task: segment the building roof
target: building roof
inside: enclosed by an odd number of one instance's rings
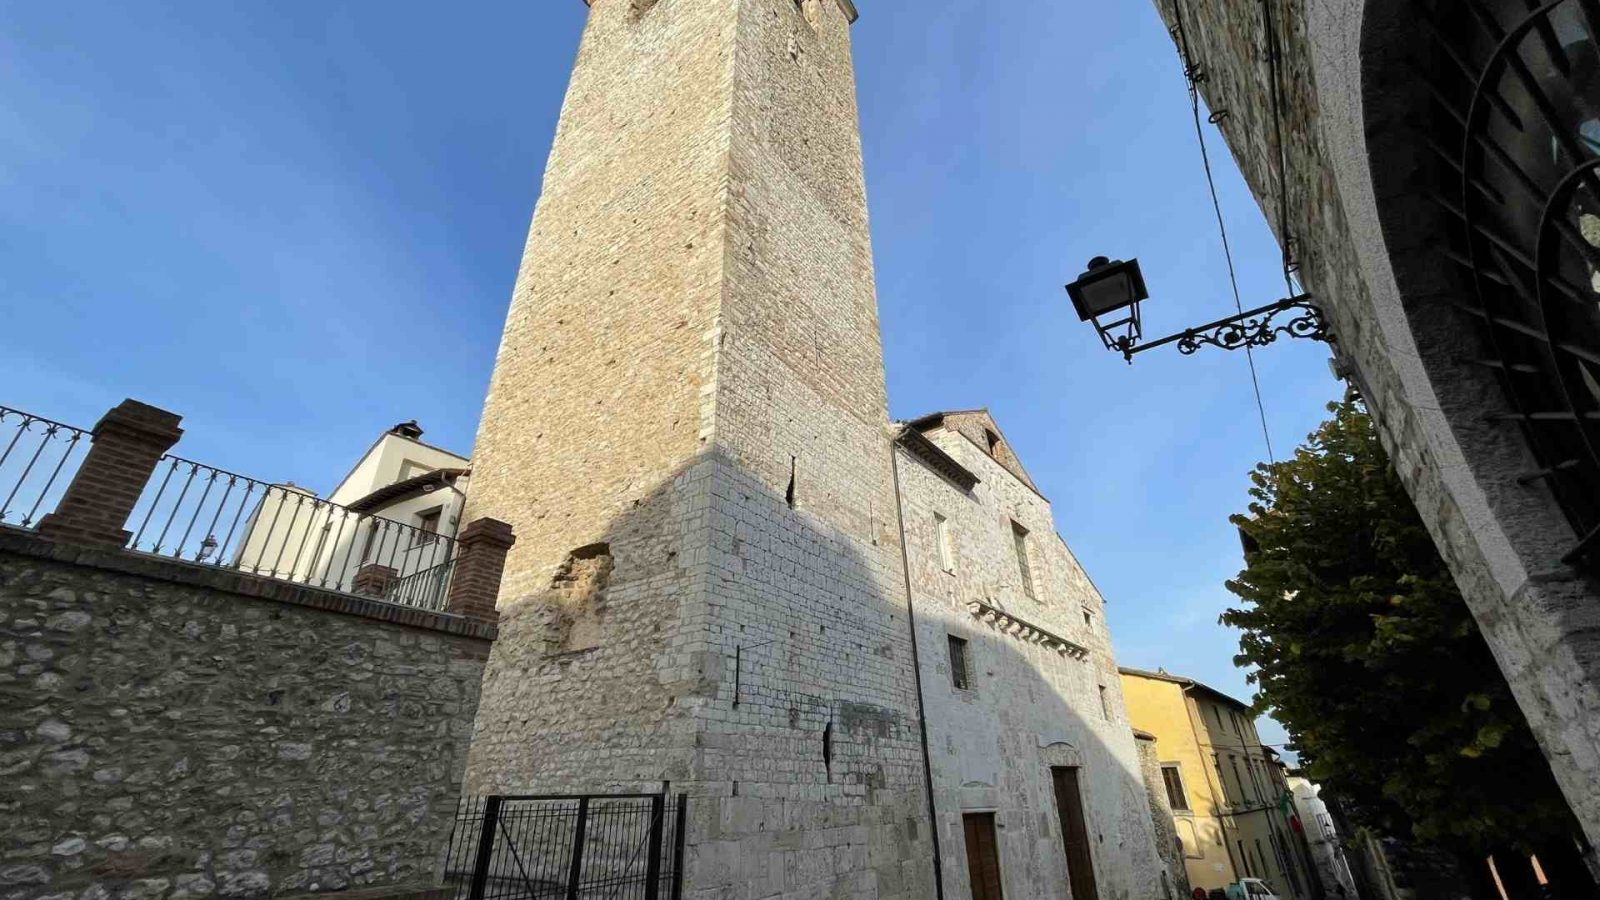
[[[1252,707],[1223,692],[1191,678],[1173,675],[1162,671],[1153,672],[1129,667],[1119,667],[1119,672],[1124,675],[1168,682],[1192,689],[1205,692],[1248,713]]]
[[[991,431],[999,438],[1003,452],[993,457],[999,464],[1040,497],[1044,497],[1027,472],[1015,450],[991,413],[987,408],[964,410],[949,410],[932,412],[910,420],[906,425],[924,433],[950,424],[949,430],[965,437],[987,455],[990,449],[980,444],[973,436],[960,428],[958,423],[964,420],[980,419],[985,430]]]
[[[469,458],[398,432],[394,427],[379,435],[357,459],[350,469],[335,486],[329,496],[336,494],[355,474],[372,454],[377,451],[386,439],[392,438],[420,446],[449,456],[459,461],[464,468],[469,462]],[[415,425],[415,419],[408,423],[402,423]],[[422,429],[418,428],[416,432],[420,435]]]
[[[988,408],[976,408],[978,409],[934,411],[908,421],[908,425],[922,430],[938,426],[948,416],[967,414],[989,414]]]
[[[430,471],[377,489],[348,505],[349,510],[360,513],[376,511],[398,502],[430,491],[440,486],[451,486],[460,477],[470,475],[470,468],[443,468]]]

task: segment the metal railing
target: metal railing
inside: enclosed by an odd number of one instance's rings
[[[681,896],[687,797],[659,794],[573,795],[462,797],[446,857],[445,886],[459,900],[680,900]]]
[[[52,511],[87,453],[91,440],[88,431],[0,405],[0,523],[28,528],[36,525],[41,514]]]
[[[441,611],[448,594],[448,585],[454,569],[454,558],[425,569],[396,579],[383,594],[383,599],[397,604]]]
[[[443,609],[456,553],[454,538],[330,502],[292,484],[272,484],[169,454],[162,458],[150,483],[128,522],[134,532],[128,549],[334,590],[369,594],[396,603],[436,610]]]

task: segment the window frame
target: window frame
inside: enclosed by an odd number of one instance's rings
[[[1023,594],[1026,599],[1038,602],[1038,593],[1034,581],[1033,570],[1029,554],[1029,530],[1014,519],[1009,519],[1020,580]]]
[[[948,518],[936,511],[934,513],[936,550],[938,555],[940,568],[947,574],[953,575],[956,571],[956,562],[950,524]]]
[[[1222,802],[1224,806],[1229,807],[1234,806],[1235,804],[1229,790],[1224,770],[1221,765],[1221,757],[1219,753],[1213,751],[1212,756],[1215,771],[1218,779],[1218,783],[1222,794]]]
[[[1235,781],[1238,782],[1241,802],[1258,802],[1258,798],[1253,796],[1253,790],[1248,795],[1246,792],[1246,787],[1239,764],[1238,757],[1230,753],[1228,757],[1235,776]]]
[[[951,668],[951,683],[953,688],[960,691],[972,691],[972,685],[969,644],[967,639],[951,634],[947,634],[947,653]]]
[[[1002,440],[997,432],[988,428],[984,428],[985,441],[987,446],[987,452],[992,458],[999,459],[999,450],[1002,445]]]
[[[1170,808],[1175,812],[1192,812],[1193,808],[1190,804],[1180,762],[1164,762],[1159,764]],[[1176,783],[1176,802],[1174,802],[1174,779]],[[1173,778],[1168,777],[1169,772]]]
[[[418,524],[414,526],[412,546],[416,547],[434,544],[438,540],[443,519],[444,508],[442,504],[422,511],[415,514]]]

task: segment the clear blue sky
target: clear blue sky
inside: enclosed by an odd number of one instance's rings
[[[0,295],[5,313],[0,402],[84,426],[127,395],[184,415],[184,455],[264,478],[327,488],[383,427],[416,416],[441,445],[468,449],[584,14],[581,0],[489,0],[452,8],[426,3],[0,3]],[[1250,693],[1231,663],[1237,637],[1216,624],[1240,551],[1227,515],[1244,507],[1248,469],[1265,454],[1243,354],[1154,352],[1128,368],[1073,318],[1062,287],[1092,255],[1140,256],[1154,297],[1146,307],[1147,332],[1160,334],[1226,314],[1232,305],[1175,53],[1149,1],[862,0],[855,44],[892,414],[902,418],[941,408],[990,407],[1055,509],[1059,527],[1108,599],[1121,663],[1192,675],[1246,699]],[[1257,355],[1273,438],[1281,456],[1313,428],[1340,389],[1328,374],[1321,345],[1294,341]],[[1281,297],[1277,249],[1219,139],[1213,144],[1248,305]]]

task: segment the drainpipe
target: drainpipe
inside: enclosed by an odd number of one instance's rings
[[[902,553],[903,572],[906,594],[908,618],[911,635],[911,648],[918,709],[920,737],[923,760],[925,788],[930,816],[936,898],[940,900],[944,898],[942,879],[942,857],[938,827],[939,820],[936,808],[926,714],[925,709],[912,585],[910,575],[909,551],[906,534],[898,461],[899,438],[906,432],[903,426],[890,443],[890,450],[898,528]]]

